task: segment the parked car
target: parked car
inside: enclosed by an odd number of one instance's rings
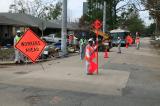
[[[155,36],[155,40],[160,40],[160,36]]]
[[[58,42],[54,44],[54,45],[56,49],[61,50],[61,41]]]
[[[55,34],[49,34],[51,35],[41,37],[41,39],[45,40],[47,43],[57,43],[61,41],[61,38],[55,37]]]
[[[43,59],[46,59],[50,57],[54,57],[56,54],[57,52],[58,54],[58,50],[55,46],[55,43],[51,43],[53,44],[48,44],[45,48],[41,55],[42,60]]]
[[[61,38],[55,37],[54,39],[54,43],[58,43],[61,42]]]
[[[47,42],[52,42],[53,43],[54,42],[55,34],[49,34],[51,35],[41,37],[41,39],[45,40]]]

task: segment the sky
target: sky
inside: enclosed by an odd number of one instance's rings
[[[87,1],[85,0],[68,0],[68,16],[71,20],[75,21],[78,17],[79,19],[82,14],[83,12],[83,2]],[[8,12],[9,8],[9,6],[12,2],[13,3],[14,0],[0,0],[0,12]],[[143,12],[140,12],[140,17],[141,15],[142,20],[144,20],[145,24],[148,25],[153,22],[154,21],[152,21],[148,19],[149,17],[149,15],[147,11]]]
[[[78,18],[82,15],[83,11],[83,2],[87,1],[85,0],[68,0],[68,10],[69,8],[68,12],[68,16],[71,16],[72,19]]]
[[[83,7],[83,2],[87,1],[85,0],[68,0],[68,17],[72,19],[73,20],[78,18],[82,15]],[[8,12],[9,8],[9,6],[12,2],[13,3],[14,0],[0,0],[0,12]],[[59,0],[55,0],[57,1]]]

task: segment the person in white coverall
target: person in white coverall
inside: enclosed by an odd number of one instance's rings
[[[17,33],[15,37],[14,38],[14,42],[15,56],[15,60],[14,60],[16,64],[24,63],[24,57],[22,53],[18,50],[15,48],[15,46],[20,39],[22,34],[23,33],[19,30],[17,30]]]
[[[94,42],[92,38],[91,37],[88,41],[88,45],[86,47],[85,53],[86,67],[86,73],[87,75],[91,75],[94,73],[90,73],[89,68],[91,64],[90,65],[91,59],[91,57],[93,53],[95,53],[96,48],[97,50],[97,46],[94,46]]]

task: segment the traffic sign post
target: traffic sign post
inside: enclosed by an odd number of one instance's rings
[[[15,47],[27,57],[34,63],[36,62],[36,61],[39,57],[43,51],[46,45],[46,43],[37,36],[32,30],[28,29],[17,43],[15,46]]]
[[[102,26],[102,24],[100,20],[96,20],[96,22],[95,20],[93,24],[92,24],[94,28],[96,31],[96,39],[97,53],[97,75],[98,73],[98,62],[99,64],[98,59],[98,34],[99,36],[98,32]]]
[[[40,29],[42,33],[42,38],[44,35],[44,31],[46,28],[46,24],[43,20],[42,22],[40,22],[38,26],[39,26],[39,30]]]

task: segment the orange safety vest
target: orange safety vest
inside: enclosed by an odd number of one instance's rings
[[[140,38],[138,36],[136,39],[136,43],[140,43]]]
[[[126,38],[126,42],[131,45],[133,43],[133,39],[129,34]]]
[[[85,55],[85,59],[86,61],[90,61],[91,60],[91,56],[94,52],[94,48],[89,45],[86,46]]]

